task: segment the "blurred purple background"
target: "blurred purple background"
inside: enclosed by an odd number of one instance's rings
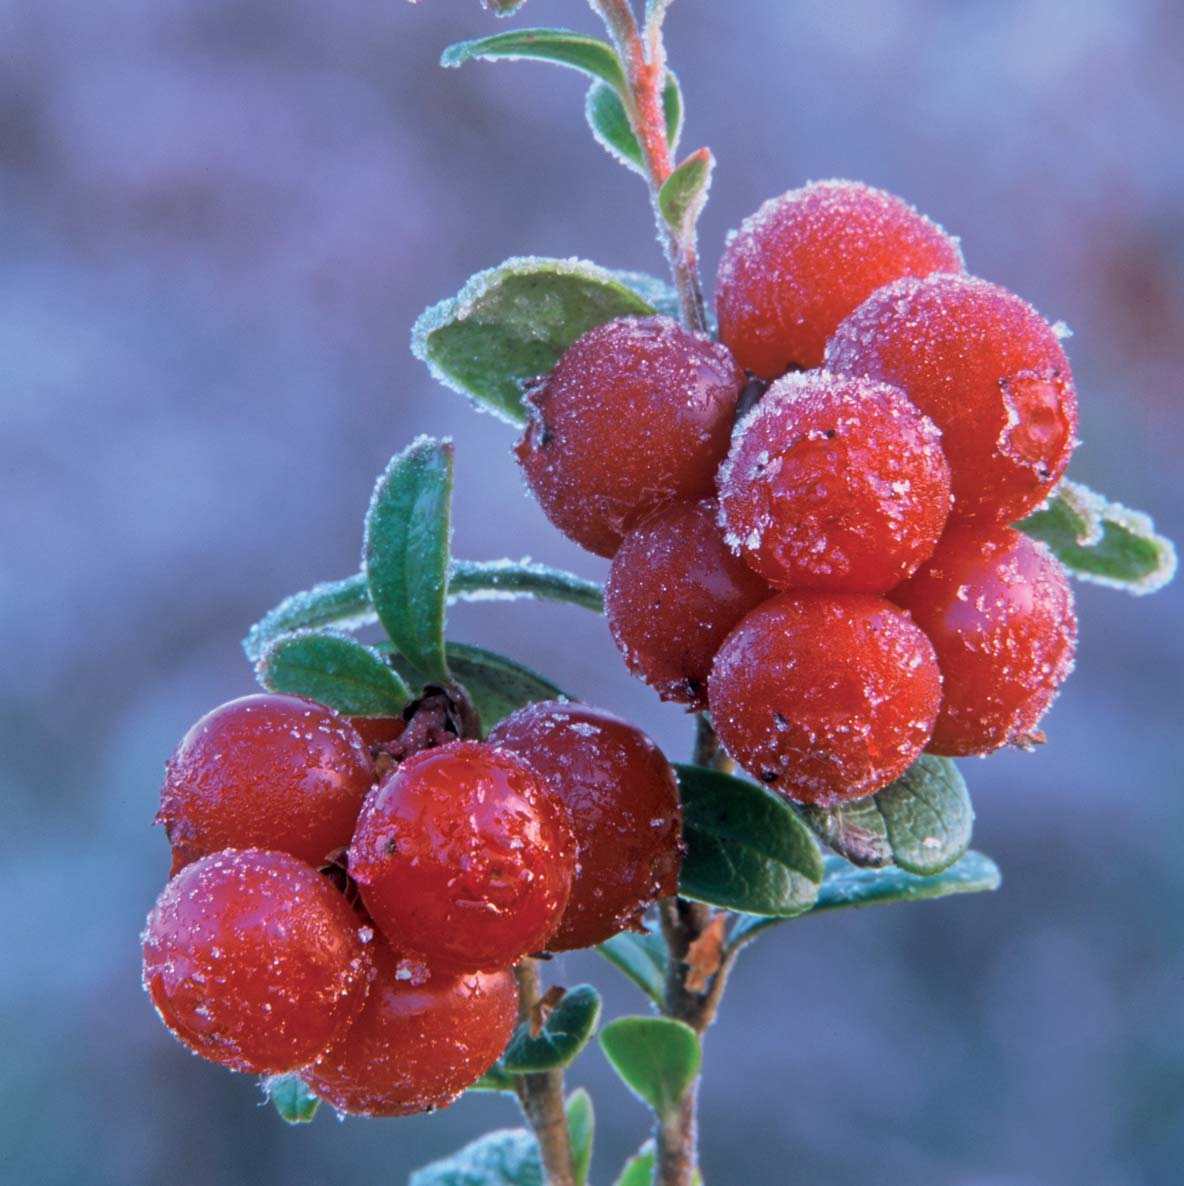
[[[436,1117],[286,1128],[260,1103],[256,1085],[191,1059],[160,1027],[139,987],[137,932],[168,867],[163,837],[150,827],[164,757],[197,715],[253,685],[238,645],[246,626],[286,593],[357,568],[362,513],[376,472],[416,432],[453,433],[458,443],[457,554],[477,558],[529,552],[597,578],[605,566],[561,541],[523,494],[508,454],[512,433],[433,383],[406,348],[413,317],[477,270],[518,252],[587,256],[610,266],[662,270],[641,182],[612,164],[581,126],[582,80],[534,63],[436,68],[444,44],[501,28],[472,1],[316,0],[0,0],[0,545],[2,783],[9,887],[0,910],[0,1179],[32,1185],[391,1183],[491,1126],[516,1122],[509,1101],[477,1096]],[[902,1181],[960,1186],[1165,1186],[1184,1161],[1184,866],[1181,862],[1181,585],[1145,600],[1080,585],[1081,668],[1049,719],[1047,750],[964,765],[979,812],[976,841],[1006,872],[1000,895],[799,921],[769,936],[743,961],[708,1047],[702,1149],[709,1186],[853,1186]],[[701,236],[709,283],[725,232],[769,195],[816,177],[857,177],[904,195],[962,237],[969,266],[1070,323],[1085,437],[1073,473],[1184,536],[1180,378],[1184,357],[1184,7],[1174,0],[794,0],[680,0],[669,17],[669,46],[689,103],[685,149],[711,144],[720,164]],[[688,723],[626,677],[602,623],[574,609],[480,604],[453,613],[453,634],[518,656],[582,696],[636,717],[677,755],[688,745]],[[591,1050],[572,1076],[595,1091],[601,1121],[592,1178],[603,1186],[645,1135],[645,1117]],[[643,1008],[636,991],[592,956],[560,960],[560,976],[601,982],[613,1012]],[[593,28],[580,0],[530,0],[524,20]]]

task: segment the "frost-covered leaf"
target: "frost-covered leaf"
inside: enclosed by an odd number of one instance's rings
[[[590,1168],[595,1127],[593,1105],[589,1093],[580,1087],[567,1098],[566,1111],[573,1165],[577,1186],[585,1186]]]
[[[360,629],[377,621],[364,572],[339,581],[323,582],[307,590],[287,597],[251,627],[242,644],[247,657],[253,664],[259,662],[272,643],[287,633],[331,625],[343,630]]]
[[[950,758],[924,754],[905,773],[877,794],[834,808],[802,807],[798,811],[822,840],[853,864],[862,867],[881,867],[894,863],[906,871],[929,877],[949,867],[967,851],[971,838],[974,814],[964,778]]]
[[[623,165],[644,176],[645,168],[641,148],[633,132],[625,107],[616,89],[598,81],[590,87],[585,99],[585,116],[597,142]],[[683,107],[680,87],[674,73],[667,72],[662,96],[667,128],[667,139],[672,152],[676,147],[682,131]]]
[[[714,166],[714,158],[708,148],[702,148],[687,158],[673,171],[660,190],[658,198],[659,207],[663,217],[674,236],[682,241],[691,237],[707,198]]]
[[[457,67],[470,60],[523,59],[530,58],[543,60],[577,69],[619,90],[627,86],[619,57],[611,45],[602,40],[569,30],[557,28],[528,28],[514,30],[488,37],[455,43],[444,50],[440,63],[443,67]]]
[[[1172,580],[1178,563],[1173,542],[1156,533],[1149,516],[1109,501],[1082,484],[1063,479],[1050,499],[1016,526],[1027,535],[1046,543],[1071,573],[1084,580],[1143,594],[1157,590]]]
[[[525,424],[527,416],[522,384],[551,370],[569,345],[587,330],[619,317],[653,314],[654,308],[606,270],[584,261],[535,258],[515,258],[471,278],[457,296],[434,305],[419,317],[412,331],[412,351],[440,382],[473,399],[478,405],[515,425]]]
[[[503,1070],[516,1074],[532,1073],[568,1066],[583,1049],[593,1035],[599,1021],[601,1006],[599,994],[592,985],[580,984],[567,991],[551,1013],[537,1035],[532,1035],[528,1023],[521,1024],[512,1037],[500,1061]]]
[[[526,0],[482,0],[483,6],[497,16],[502,17],[511,15],[523,6]]]
[[[660,314],[677,319],[680,313],[679,298],[676,289],[668,282],[643,272],[615,269],[612,273],[616,279],[631,289],[654,308]]]
[[[622,932],[599,945],[595,950],[627,976],[654,1002],[660,1004],[664,997],[667,968],[666,946],[660,936],[649,931],[639,932]]]
[[[412,1173],[407,1186],[545,1186],[537,1143],[532,1135],[523,1128],[494,1130],[465,1146],[450,1157],[434,1162]]]
[[[477,709],[483,731],[486,735],[494,725],[527,704],[542,700],[571,699],[567,694],[546,678],[502,655],[467,644],[449,642],[446,647],[449,664],[453,677],[467,689]]]
[[[258,680],[267,690],[308,697],[350,716],[397,716],[412,698],[409,688],[377,651],[343,635],[303,631],[281,637],[267,650],[257,668]]]
[[[822,857],[811,834],[784,799],[750,782],[698,766],[677,766],[683,806],[685,854],[680,874],[679,893],[685,897],[750,914],[792,916],[812,908],[823,873]]]
[[[287,1123],[292,1125],[309,1123],[313,1120],[320,1105],[320,1101],[297,1074],[284,1074],[265,1079],[262,1084],[265,1093],[280,1117]]]
[[[449,678],[444,645],[445,605],[448,585],[454,452],[451,442],[422,436],[392,460],[377,482],[365,523],[363,558],[371,599],[379,618],[399,653],[428,680],[443,683]]]
[[[694,1029],[682,1022],[667,1017],[622,1017],[608,1024],[601,1032],[599,1040],[604,1053],[625,1084],[660,1116],[668,1116],[677,1105],[697,1074],[701,1063],[701,1048]]]

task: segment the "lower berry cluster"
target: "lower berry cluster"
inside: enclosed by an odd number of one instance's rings
[[[519,1019],[513,966],[528,954],[590,946],[637,924],[652,901],[675,893],[681,850],[681,813],[674,771],[653,742],[633,726],[603,710],[559,701],[532,703],[501,722],[485,742],[457,736],[464,714],[449,691],[430,691],[399,719],[350,719],[308,699],[280,694],[255,695],[223,704],[193,725],[168,763],[159,816],[173,848],[173,875],[149,916],[143,936],[143,981],[164,1023],[193,1052],[232,1069],[267,1075],[297,1072],[313,1092],[343,1113],[398,1116],[445,1105],[486,1072],[502,1052]]]

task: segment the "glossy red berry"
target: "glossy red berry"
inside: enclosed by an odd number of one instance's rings
[[[715,726],[730,755],[752,775],[794,801],[829,806],[875,793],[905,770],[927,744],[939,709],[941,681],[932,645],[907,614],[883,598],[867,594],[783,593],[762,604],[743,619],[721,647],[709,683],[709,700]]]
[[[510,971],[418,975],[379,938],[373,946],[375,977],[362,1012],[339,1039],[302,1077],[316,1094],[340,1112],[375,1117],[400,1116],[446,1106],[490,1068],[507,1045],[517,1023],[517,989]]]
[[[357,732],[364,745],[368,747],[391,745],[398,741],[407,728],[407,723],[402,717],[376,717],[372,718],[350,717],[350,722]]]
[[[728,543],[767,581],[778,588],[884,593],[912,573],[936,546],[950,508],[950,478],[936,426],[895,387],[815,371],[788,375],[775,382],[740,427],[719,477],[721,513]]]
[[[564,702],[537,702],[514,713],[491,731],[490,743],[523,757],[545,780],[551,793],[569,808],[578,847],[576,873],[570,900],[558,930],[547,945],[549,951],[590,947],[638,923],[646,908],[657,899],[675,894],[681,857],[681,808],[677,783],[671,766],[654,742],[635,726],[602,709]]]
[[[196,1054],[233,1069],[255,1073],[281,1073],[304,1067],[318,1057],[345,1029],[362,1008],[372,969],[357,917],[342,895],[312,868],[286,853],[258,850],[229,850],[201,858],[178,873],[167,885],[149,916],[143,938],[143,982],[167,1028]]]
[[[822,362],[825,344],[839,322],[877,289],[901,276],[962,271],[963,264],[958,242],[902,200],[883,191],[849,181],[816,182],[769,200],[743,223],[724,251],[717,278],[717,307],[721,340],[730,347],[740,365],[769,380],[790,370],[816,367]]]
[[[286,852],[317,867],[329,853],[348,845],[361,804],[375,777],[366,746],[350,723],[328,707],[294,696],[262,693],[232,701],[211,711],[190,728],[167,765],[157,822],[163,824],[180,862],[227,848],[257,847]]]
[[[1077,635],[1072,592],[1064,569],[1046,547],[1008,526],[965,526],[948,530],[928,564],[891,594],[892,600],[903,606],[932,641],[944,679],[941,711],[928,749],[950,756],[986,753],[1005,745],[1031,745],[1037,724],[1072,669]]]
[[[660,510],[626,536],[613,561],[605,593],[606,614],[614,639],[631,671],[657,690],[662,699],[682,703],[697,709],[705,709],[707,680],[715,653],[731,628],[751,609],[772,594],[767,584],[727,547],[717,520],[719,510],[715,501],[676,502]]]
[[[921,280],[905,279],[874,294],[839,327],[827,349],[827,367],[846,374],[864,376],[899,386],[942,430],[942,447],[951,468],[954,497],[953,519],[1015,523],[1043,501],[1064,471],[1075,444],[1078,421],[1077,400],[1069,364],[1055,331],[1031,306],[1006,289],[971,276],[938,275]]]
[[[435,969],[496,971],[546,947],[566,907],[574,874],[575,846],[568,811],[547,789],[539,775],[518,756],[478,742],[457,742],[411,755],[367,797],[349,853],[349,872],[359,884],[364,904],[391,945]]]
[[[727,451],[737,400],[746,379],[726,348],[703,336],[692,334],[667,317],[614,320],[586,332],[566,351],[553,371],[527,394],[531,418],[515,451],[527,482],[549,520],[565,534],[596,555],[613,556],[624,534],[650,513],[669,501],[711,495],[715,470]]]

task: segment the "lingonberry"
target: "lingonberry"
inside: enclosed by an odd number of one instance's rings
[[[653,515],[626,536],[612,563],[605,594],[606,613],[612,634],[630,669],[658,691],[662,699],[686,704],[698,710],[706,707],[706,683],[715,654],[726,635],[742,616],[772,594],[767,584],[727,547],[717,521],[718,507],[714,501],[674,502]]]
[[[186,734],[167,765],[157,822],[164,825],[175,854],[175,866],[202,854],[229,848],[264,848],[286,852],[316,867],[333,851],[348,845],[360,807],[375,775],[366,747],[349,721],[324,705],[290,695],[258,694],[225,703],[200,719]]]
[[[905,612],[883,598],[868,594],[803,593],[781,593],[754,609],[734,629],[719,651],[709,682],[709,700],[716,730],[732,757],[754,776],[794,801],[829,806],[874,793],[903,772],[926,746],[939,709],[941,682],[933,646]]]
[[[398,741],[407,728],[407,723],[402,717],[376,717],[372,718],[350,717],[350,722],[356,730],[364,745],[372,749],[377,746],[390,745]]]
[[[356,915],[339,892],[310,866],[285,853],[253,849],[211,853],[184,868],[167,885],[150,914],[143,936],[143,982],[166,1026],[195,1053],[232,1069],[257,1073],[281,1073],[304,1067],[320,1055],[362,1009],[372,969]]]
[[[879,287],[903,276],[962,271],[963,264],[958,242],[899,198],[880,190],[849,181],[815,182],[765,202],[756,213],[745,220],[723,253],[717,277],[717,308],[721,341],[730,347],[740,365],[769,380],[789,370],[819,366],[826,342],[841,320]]]
[[[349,870],[376,925],[399,951],[420,959],[434,969],[495,971],[512,965],[523,955],[543,949],[557,927],[569,897],[575,864],[575,844],[568,810],[547,789],[541,777],[519,757],[485,744],[461,741],[413,754],[367,796],[349,852]]]
[[[400,1116],[446,1106],[490,1068],[505,1048],[517,1021],[517,989],[511,971],[450,974],[435,972],[424,978],[410,973],[406,963],[379,937],[372,952],[376,975],[361,1014],[303,1077],[317,1095],[341,1112],[376,1117]]]
[[[816,371],[787,375],[775,382],[741,426],[719,476],[721,514],[728,542],[754,570],[777,588],[884,593],[913,572],[934,549],[950,510],[950,478],[937,427],[897,389],[885,384]]]
[[[662,317],[614,320],[586,332],[566,351],[553,371],[527,394],[531,419],[515,450],[527,482],[549,520],[565,534],[596,555],[612,556],[629,529],[667,501],[711,495],[715,469],[726,453],[737,401],[746,379],[727,349]]]
[[[942,430],[942,447],[951,468],[954,499],[953,518],[991,522],[1016,522],[1042,502],[1064,471],[1076,442],[1077,401],[1069,364],[1055,331],[1031,306],[1006,289],[966,275],[935,275],[922,280],[904,279],[877,292],[844,321],[827,347],[826,366],[845,374],[865,376],[899,386]]]
[[[639,922],[645,910],[655,899],[676,893],[680,858],[681,810],[677,783],[671,766],[654,742],[638,728],[602,709],[573,703],[537,702],[514,713],[491,731],[490,743],[521,756],[544,778],[552,794],[569,808],[578,847],[576,871],[570,899],[558,930],[547,945],[550,951],[590,947]]]
[[[1007,744],[1026,746],[1036,739],[1034,729],[1072,668],[1077,634],[1072,592],[1064,569],[1046,547],[1009,527],[968,525],[950,528],[925,566],[889,596],[905,608],[932,642],[943,677],[942,705],[928,749],[949,756],[986,753]]]

